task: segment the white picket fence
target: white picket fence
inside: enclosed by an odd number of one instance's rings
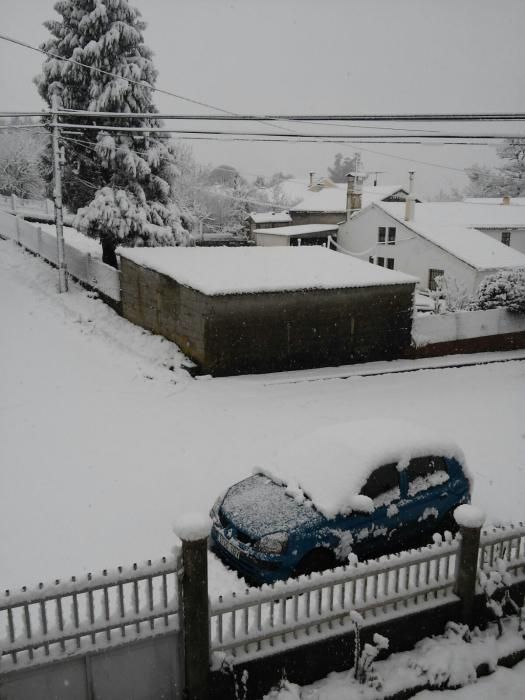
[[[64,248],[67,273],[77,280],[97,290],[114,301],[120,301],[120,272],[87,252],[79,249],[69,243],[65,243]],[[23,247],[56,266],[58,259],[57,241],[55,235],[43,230],[37,225],[29,223],[13,215],[0,211],[0,236],[6,238],[17,241]]]
[[[240,595],[219,596],[209,602],[211,652],[228,654],[237,663],[346,632],[353,628],[352,611],[360,613],[366,626],[405,616],[409,614],[459,600],[453,592],[460,541],[450,538],[427,547],[282,582],[256,589],[252,588]],[[58,660],[179,630],[179,559],[174,556],[155,563],[150,562],[77,578],[0,594],[0,674]],[[482,531],[477,566],[495,568],[499,559],[503,559],[513,582],[525,581],[525,524]]]
[[[459,600],[453,591],[456,578],[456,559],[459,548],[458,539],[450,539],[420,549],[384,557],[374,561],[356,564],[294,580],[285,581],[259,589],[247,589],[244,595],[220,596],[211,603],[210,615],[211,647],[213,652],[222,652],[234,657],[236,663],[342,633],[353,628],[352,611],[360,612],[366,626],[446,603]],[[514,527],[486,530],[482,533],[479,552],[479,566],[495,566],[496,559],[501,558],[507,562],[508,570],[514,581],[525,580],[525,524]]]
[[[0,597],[0,674],[29,666],[38,665],[66,657],[83,655],[97,649],[109,647],[179,629],[178,608],[178,572],[175,557],[154,563],[150,560],[141,565],[133,564],[130,568],[119,567],[113,571],[104,570],[101,574],[56,581],[48,585],[40,584],[34,589],[23,588],[18,592],[6,590]]]

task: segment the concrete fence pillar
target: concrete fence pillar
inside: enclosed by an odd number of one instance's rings
[[[481,531],[485,518],[484,514],[478,508],[468,505],[462,505],[455,509],[454,517],[460,528],[460,546],[456,562],[454,593],[461,598],[461,618],[463,623],[472,626],[478,569],[478,561]]]
[[[14,193],[12,194],[11,195],[11,204],[13,212],[14,213],[16,214],[17,208],[17,197]]]
[[[179,613],[184,649],[185,700],[208,700],[210,663],[210,640],[207,557],[208,553],[207,540],[210,528],[210,520],[192,516],[177,524],[174,530],[182,542],[182,569],[180,577],[179,602]]]

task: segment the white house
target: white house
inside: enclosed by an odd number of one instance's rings
[[[304,224],[302,225],[294,225],[270,228],[258,228],[254,230],[255,241],[257,246],[282,246],[327,245],[329,237],[337,239],[338,228],[338,224]]]
[[[503,268],[525,267],[525,255],[497,240],[497,234],[511,225],[517,226],[520,218],[515,211],[520,209],[525,220],[525,208],[460,202],[442,203],[419,203],[409,200],[405,203],[377,202],[357,212],[339,228],[338,243],[342,249],[370,262],[419,277],[421,288],[435,288],[435,278],[445,274],[464,285],[467,293],[472,294],[485,276]],[[512,233],[522,229],[513,228]]]

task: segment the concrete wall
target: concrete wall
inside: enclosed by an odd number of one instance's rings
[[[338,244],[353,253],[364,253],[358,257],[367,261],[369,256],[395,259],[394,269],[419,277],[422,289],[428,287],[430,269],[442,269],[453,278],[463,283],[469,294],[473,293],[486,273],[479,273],[472,267],[408,229],[404,224],[398,222],[376,207],[371,207],[355,218],[339,227]],[[396,226],[396,245],[383,245],[377,244],[379,226]]]
[[[183,688],[182,665],[179,656],[179,633],[171,633],[80,657],[73,657],[69,659],[10,673],[0,677],[0,700],[124,700],[181,700]]]
[[[502,308],[481,311],[459,312],[443,314],[422,315],[414,318],[412,335],[416,345],[421,346],[432,343],[453,341],[491,336],[525,332],[525,315],[512,313]]]
[[[127,319],[175,342],[204,372],[219,375],[289,370],[399,357],[407,352],[411,342],[413,284],[362,288],[216,296],[208,296],[177,284],[174,280],[141,267],[123,257],[121,272],[122,311]]]

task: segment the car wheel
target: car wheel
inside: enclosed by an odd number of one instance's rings
[[[303,557],[294,569],[292,576],[296,577],[326,570],[335,568],[338,563],[334,553],[327,549],[322,548],[313,550]]]

